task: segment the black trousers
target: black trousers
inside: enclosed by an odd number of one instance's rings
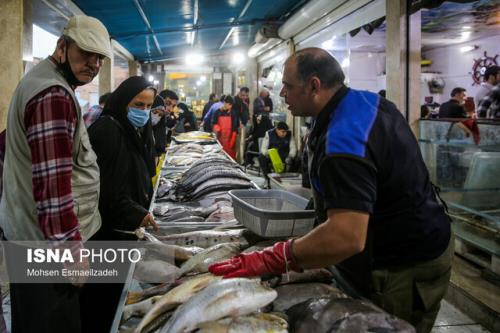
[[[68,283],[62,284],[22,283],[10,283],[11,313],[11,333],[67,333],[65,332],[77,333],[81,332],[79,295],[80,289]],[[9,250],[5,248],[5,256],[7,267],[7,271],[16,265],[15,259],[9,255]]]
[[[121,293],[124,287],[124,283],[103,284],[105,283],[95,283],[91,284],[85,284],[82,288],[80,298],[80,314],[82,326],[81,333],[109,333],[116,313]]]

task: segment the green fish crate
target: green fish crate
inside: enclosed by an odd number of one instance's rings
[[[258,235],[264,237],[287,237],[304,235],[314,227],[315,211],[305,209],[309,201],[304,198],[289,192],[280,190],[232,190],[228,192],[233,201],[234,212],[236,219],[246,227]]]

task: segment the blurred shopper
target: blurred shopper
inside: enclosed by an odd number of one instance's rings
[[[179,117],[175,129],[176,133],[183,133],[185,132],[196,131],[198,128],[195,114],[189,108],[185,103],[178,103],[179,113]]]
[[[271,171],[271,161],[269,157],[269,149],[276,149],[278,152],[282,162],[289,167],[292,165],[292,161],[295,157],[297,152],[295,142],[287,124],[284,122],[279,122],[276,127],[266,132],[260,150],[261,154],[259,158],[260,165],[266,178]]]
[[[98,211],[99,185],[99,170],[94,153],[89,143],[88,136],[74,89],[91,82],[98,73],[105,57],[113,57],[109,34],[103,24],[95,18],[81,15],[71,18],[64,29],[53,54],[38,64],[23,77],[16,89],[8,111],[6,148],[3,175],[4,189],[0,206],[0,224],[8,241],[53,241],[63,244],[68,241],[87,241],[99,228],[102,221]],[[12,332],[80,332],[79,282],[74,280],[74,284],[10,284]],[[14,267],[18,263],[7,255],[7,267]]]
[[[253,106],[253,114],[256,115],[266,115],[266,117],[269,117],[269,114],[273,108],[266,105],[266,99],[269,95],[269,91],[263,90],[259,93],[259,96],[254,99]]]
[[[218,102],[218,98],[217,94],[213,93],[212,92],[209,96],[209,100],[204,106],[201,119],[203,120],[205,117],[205,116],[210,109],[213,104],[217,102]]]
[[[482,82],[480,87],[477,92],[474,100],[477,107],[479,107],[481,100],[490,93],[494,86],[500,83],[500,66],[492,65],[486,69],[483,76],[484,82]],[[478,112],[478,117],[480,117]]]
[[[451,99],[447,102],[441,104],[439,111],[439,118],[467,118],[467,113],[464,107],[464,105],[466,98],[466,88],[456,87],[451,92]]]
[[[479,106],[477,112],[479,118],[485,118],[500,119],[500,83],[499,83],[480,101]]]
[[[99,104],[93,106],[83,113],[83,118],[85,122],[85,125],[87,128],[94,123],[101,114],[107,99],[110,95],[112,93],[107,93],[99,97]]]
[[[99,208],[102,218],[102,227],[91,240],[122,240],[125,236],[116,230],[133,231],[139,227],[157,227],[154,218],[148,211],[153,192],[151,180],[155,173],[155,166],[153,160],[153,137],[150,116],[150,110],[154,102],[156,91],[144,77],[135,76],[124,80],[108,99],[101,117],[89,129],[90,140],[93,148],[96,153],[101,175],[101,194],[99,198]],[[82,312],[82,322],[85,332],[109,332],[123,288],[123,284],[96,284],[86,284],[82,289],[81,301],[86,312]],[[99,299],[99,307],[95,306],[95,301]]]
[[[233,111],[234,99],[230,96],[226,96],[224,100],[223,106],[214,112],[212,120],[212,125],[213,131],[216,135],[224,150],[231,158],[236,159],[236,151],[235,147],[239,121],[238,116]]]
[[[158,160],[161,155],[165,153],[167,142],[167,132],[166,119],[165,104],[164,100],[161,96],[157,95],[153,103],[151,110],[151,120],[153,132],[154,140],[154,150],[155,164],[157,164]]]
[[[159,95],[164,99],[165,103],[165,123],[167,128],[168,128],[167,132],[166,139],[167,144],[170,144],[172,132],[176,125],[178,120],[177,104],[179,99],[178,95],[173,91],[167,89],[160,92]]]
[[[238,94],[234,98],[233,111],[238,118],[241,125],[244,126],[246,125],[249,119],[249,87],[241,87]]]
[[[255,157],[256,153],[260,153],[259,139],[263,139],[267,132],[268,131],[273,128],[272,124],[268,118],[261,114],[257,115],[254,114],[252,117],[252,126],[251,130],[247,139],[247,144],[245,158],[245,165],[253,165],[253,158]]]
[[[208,111],[202,120],[202,124],[201,124],[205,132],[212,132],[212,120],[214,112],[219,109],[224,105],[225,95],[222,95],[219,101],[213,104]]]

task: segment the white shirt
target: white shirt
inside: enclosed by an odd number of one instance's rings
[[[477,109],[479,105],[481,100],[492,90],[494,86],[491,84],[487,82],[483,82],[477,92],[474,100],[476,108]]]

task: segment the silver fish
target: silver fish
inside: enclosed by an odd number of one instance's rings
[[[236,317],[232,317],[204,323],[200,324],[197,333],[287,333],[288,324],[285,320],[275,315],[267,313],[256,313],[251,315]]]
[[[314,298],[294,306],[285,311],[289,318],[290,331],[298,333],[308,333],[313,332],[317,333],[336,332],[371,332],[390,333],[395,332],[414,333],[415,331],[411,325],[385,312],[369,302],[350,298],[343,299],[339,299],[335,297],[324,297],[322,298]]]
[[[177,309],[165,326],[161,329],[160,333],[177,333],[194,330],[199,324],[220,319],[229,316],[242,316],[253,312],[265,306],[274,300],[277,295],[276,291],[262,285],[258,279],[234,278],[236,279],[229,279],[221,280],[211,284]]]
[[[168,244],[173,244],[183,246],[195,246],[205,248],[221,243],[238,242],[244,246],[248,243],[243,235],[245,230],[241,229],[236,230],[220,231],[207,230],[195,231],[183,233],[164,236],[158,236],[157,238],[161,241]]]
[[[149,283],[161,283],[174,281],[176,273],[179,269],[174,265],[164,261],[160,260],[141,260],[136,264],[134,272],[134,278],[140,282]]]
[[[194,295],[205,288],[212,283],[221,279],[222,278],[214,276],[211,274],[205,274],[203,275],[199,275],[187,280],[180,285],[174,288],[157,300],[152,308],[147,313],[136,328],[134,332],[139,333],[159,316],[164,313],[187,301]]]
[[[132,304],[125,305],[122,315],[122,322],[124,322],[131,318],[132,316],[141,317],[142,317],[153,307],[157,300],[158,300],[163,296],[154,296],[140,302]]]
[[[347,295],[338,289],[326,284],[320,283],[299,283],[295,284],[280,285],[274,289],[278,292],[278,296],[273,303],[273,310],[275,311],[282,312],[295,305],[316,297],[320,297],[327,296],[341,298],[347,298]]]
[[[168,262],[169,261],[173,262],[173,260],[182,262],[188,260],[196,254],[202,251],[204,248],[194,247],[184,247],[176,245],[171,244],[167,244],[160,242],[151,242],[143,245],[147,250],[156,254],[162,259]]]
[[[176,272],[176,276],[180,277],[188,273],[201,273],[208,272],[208,267],[212,264],[231,258],[236,255],[240,253],[240,245],[237,243],[222,243],[209,248],[197,254],[183,264],[180,269]]]

